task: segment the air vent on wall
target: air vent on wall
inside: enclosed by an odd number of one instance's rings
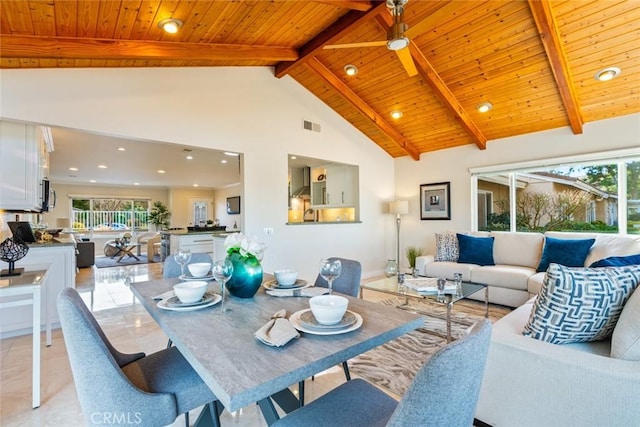
[[[319,132],[321,131],[321,127],[320,124],[314,123],[310,121],[306,120],[303,120],[303,129],[311,131]]]

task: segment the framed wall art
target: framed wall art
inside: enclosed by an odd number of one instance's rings
[[[450,195],[450,182],[442,182],[438,183],[424,184],[420,185],[420,196],[421,220],[451,220]]]

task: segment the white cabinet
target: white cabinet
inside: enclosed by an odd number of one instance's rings
[[[226,236],[217,236],[213,238],[214,242],[214,258],[213,256],[214,261],[225,259],[227,255],[224,244],[226,239]]]
[[[57,323],[59,319],[57,312],[56,300],[60,291],[66,287],[75,287],[76,260],[74,244],[52,246],[32,244],[27,255],[16,263],[16,267],[25,267],[29,266],[31,270],[38,269],[49,269],[44,285],[42,296],[41,324],[45,326],[48,312],[52,323]],[[0,311],[0,338],[32,333],[32,309],[30,305],[23,306],[4,308]],[[8,269],[8,263],[0,261],[0,269]],[[10,301],[11,297],[5,300]]]
[[[207,253],[213,257],[214,253],[214,239],[212,234],[202,233],[203,234],[198,233],[194,234],[184,234],[180,235],[172,234],[170,237],[170,246],[172,253],[175,253],[176,249],[181,248],[190,250],[192,254],[195,253]]]
[[[314,168],[312,171],[312,190],[311,192],[312,206],[337,207],[350,207],[355,206],[357,199],[358,180],[357,167],[343,164],[328,164],[321,167]]]
[[[48,166],[48,154],[40,128],[34,125],[0,121],[0,209],[40,210],[42,206],[42,182]]]

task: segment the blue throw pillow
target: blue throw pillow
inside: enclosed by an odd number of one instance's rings
[[[587,256],[596,239],[560,239],[549,237],[545,237],[544,247],[542,257],[536,272],[542,272],[547,271],[550,263],[555,263],[569,267],[583,267]]]
[[[488,265],[495,265],[493,254],[493,249],[494,237],[477,237],[461,234],[457,234],[457,237],[459,245],[459,252],[458,263],[464,263],[475,264],[483,266]]]
[[[603,267],[611,267],[633,265],[640,265],[640,254],[634,254],[636,255],[624,256],[618,256],[610,257],[596,261],[589,266],[590,268]]]

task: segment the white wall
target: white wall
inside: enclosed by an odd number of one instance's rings
[[[627,116],[586,124],[582,135],[573,135],[569,128],[564,128],[497,140],[488,142],[486,150],[480,150],[471,145],[422,154],[420,161],[416,162],[408,158],[395,159],[396,189],[398,199],[410,200],[410,214],[402,217],[401,248],[412,245],[425,248],[430,254],[435,249],[434,233],[449,229],[460,230],[469,230],[471,225],[471,177],[469,169],[484,166],[489,166],[614,150],[640,147],[640,114]],[[451,181],[451,220],[420,220],[419,189],[420,184],[440,182]]]
[[[290,78],[275,79],[270,68],[165,68],[161,69],[63,69],[1,70],[0,117],[120,136],[184,144],[244,153],[243,229],[247,234],[260,236],[268,246],[264,262],[265,271],[287,266],[299,269],[304,277],[315,278],[319,257],[332,255],[359,259],[365,275],[381,272],[386,259],[395,251],[394,221],[385,211],[386,202],[393,199],[394,185],[393,160],[372,142]],[[361,224],[287,226],[287,153],[359,165],[360,171]],[[322,133],[302,131],[302,118],[321,124]],[[265,227],[274,228],[274,234],[268,237],[262,233]]]

